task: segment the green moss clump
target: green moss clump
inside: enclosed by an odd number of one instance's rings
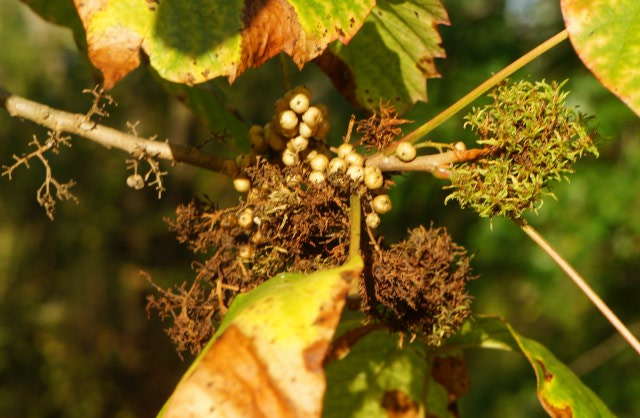
[[[543,197],[550,195],[549,184],[551,180],[560,181],[572,172],[572,165],[579,158],[587,154],[598,155],[594,142],[597,132],[588,126],[589,118],[575,109],[566,107],[565,100],[569,93],[560,91],[564,83],[554,83],[521,81],[516,83],[505,83],[493,90],[488,97],[493,97],[493,103],[480,108],[474,108],[466,118],[465,127],[470,127],[480,138],[477,142],[485,147],[485,155],[481,160],[456,166],[452,171],[452,192],[446,200],[457,199],[462,207],[471,207],[483,217],[504,216],[514,219],[521,218],[525,210],[536,210],[541,206]]]

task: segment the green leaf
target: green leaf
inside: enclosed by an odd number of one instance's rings
[[[584,64],[591,70],[598,80],[640,116],[640,3],[636,0],[561,0],[561,6],[566,26],[573,46]]]
[[[347,321],[343,320],[340,325],[341,336],[334,341],[334,350],[339,353],[340,360],[332,357],[326,368],[327,378],[327,392],[325,396],[323,417],[328,418],[357,417],[372,418],[428,416],[435,418],[453,417],[449,411],[450,401],[454,402],[468,390],[469,385],[463,360],[457,356],[444,358],[431,356],[420,342],[403,342],[398,333],[391,333],[378,324],[361,325],[362,315]]]
[[[349,353],[344,359],[329,363],[326,368],[327,378],[327,391],[324,403],[324,417],[376,418],[389,416],[385,404],[385,399],[389,402],[394,398],[402,398],[407,409],[418,411],[423,405],[424,376],[428,369],[423,346],[417,343],[407,344],[401,349],[398,344],[398,335],[383,331],[374,331],[363,337],[352,347]]]
[[[75,2],[87,33],[89,56],[95,66],[104,73],[106,89],[111,87],[140,64],[138,52],[141,48],[148,56],[151,66],[165,79],[178,83],[195,84],[225,75],[231,82],[248,68],[258,66],[282,51],[290,55],[299,68],[320,54],[333,41],[349,42],[375,4],[374,0],[337,1],[307,0],[286,0],[262,2],[251,0],[200,0],[194,1],[164,0],[160,2],[135,0],[104,0],[100,2]]]
[[[280,274],[247,293],[236,297],[215,335],[189,369],[158,416],[168,418],[190,416],[204,417],[225,416],[316,417],[320,415],[325,385],[322,363],[328,346],[338,323],[348,288],[348,280],[355,280],[362,268],[362,260],[358,258],[339,268],[308,274]]]
[[[401,113],[419,100],[427,101],[426,79],[440,76],[434,65],[434,59],[444,57],[445,53],[440,45],[441,39],[436,29],[436,24],[449,24],[446,11],[440,0],[415,0],[400,2],[389,0],[380,0],[365,22],[362,28],[347,46],[335,42],[324,55],[315,61],[332,79],[337,88],[351,101],[370,110],[377,109],[380,99],[391,102]]]
[[[522,352],[530,363],[536,375],[537,381],[537,395],[543,407],[551,417],[562,417],[587,418],[594,417],[605,418],[614,416],[604,403],[564,364],[560,361],[540,343],[524,337],[519,334],[504,320],[496,317],[479,317],[464,324],[460,333],[448,340],[447,345],[460,348],[495,348]]]

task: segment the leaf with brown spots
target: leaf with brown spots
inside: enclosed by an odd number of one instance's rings
[[[346,44],[356,33],[375,4],[374,0],[333,1],[313,0],[200,0],[196,1],[162,0],[159,4],[137,0],[74,0],[87,35],[89,57],[94,65],[103,72],[105,87],[110,88],[140,64],[140,51],[146,54],[152,67],[164,78],[172,82],[191,84],[199,83],[221,76],[227,77],[231,82],[248,68],[257,67],[280,52],[288,54],[299,67],[321,54],[331,42],[338,40]]]
[[[535,341],[522,336],[514,330],[512,326],[501,318],[485,316],[481,316],[465,323],[458,334],[448,340],[447,344],[472,348],[494,348],[512,351],[520,351],[528,360],[534,369],[537,379],[537,395],[545,411],[552,417],[556,418],[575,417],[615,417],[605,404],[563,363],[556,358],[546,347]]]
[[[384,102],[390,101],[401,114],[418,100],[427,101],[426,79],[440,76],[434,65],[435,58],[442,58],[446,55],[440,44],[441,40],[435,25],[449,23],[448,16],[440,0],[414,0],[399,2],[388,0],[379,0],[361,29],[348,45],[336,43],[315,61],[331,78],[335,86],[354,104],[375,111],[381,98]]]
[[[358,258],[339,268],[308,274],[284,274],[276,276],[250,292],[236,297],[214,337],[185,374],[158,416],[163,418],[192,417],[206,418],[221,417],[284,417],[313,418],[320,417],[325,386],[323,361],[341,314],[348,288],[347,281],[356,279],[362,268],[362,260]]]

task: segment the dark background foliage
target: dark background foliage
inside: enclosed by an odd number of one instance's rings
[[[59,180],[76,179],[79,204],[61,203],[53,223],[36,204],[35,193],[43,178],[43,169],[37,165],[14,172],[14,181],[0,180],[0,415],[27,417],[147,417],[156,413],[189,363],[178,358],[158,319],[146,317],[145,295],[152,290],[138,272],[144,269],[163,285],[189,279],[191,255],[173,239],[162,219],[195,195],[208,195],[226,207],[237,197],[224,177],[185,166],[168,167],[167,191],[160,201],[153,190],[135,191],[126,187],[125,155],[76,138],[73,146],[50,161]],[[521,333],[544,343],[583,378],[619,416],[633,417],[640,412],[638,359],[579,291],[511,222],[495,218],[493,225],[452,203],[445,207],[443,183],[426,175],[408,175],[396,178],[398,185],[392,192],[394,211],[383,218],[383,230],[389,242],[400,240],[409,228],[422,224],[447,227],[454,239],[473,253],[472,266],[481,277],[471,283],[475,313],[498,313],[510,320]],[[547,198],[539,215],[527,217],[588,279],[595,289],[638,334],[640,321],[634,295],[640,294],[640,193],[640,124],[637,117],[595,81],[566,42],[513,76],[562,81],[568,77],[569,102],[598,117],[601,134],[608,138],[601,148],[601,158],[578,162],[570,183],[556,184],[557,202]],[[406,117],[420,123],[430,118],[486,78],[562,28],[558,3],[553,0],[446,0],[452,26],[440,28],[448,58],[437,62],[443,78],[429,81],[429,103],[420,103]],[[0,36],[4,41],[0,58],[0,79],[3,86],[17,94],[62,109],[84,113],[89,108],[91,97],[80,92],[94,86],[94,71],[74,46],[70,31],[47,24],[16,0],[0,0]],[[536,400],[534,374],[522,356],[508,352],[469,352],[472,391],[461,401],[462,416],[546,416]],[[192,117],[189,111],[155,84],[145,69],[138,69],[110,93],[118,102],[106,124],[126,130],[126,121],[139,121],[138,133],[193,144],[205,144],[212,130]],[[224,81],[214,81],[248,122],[265,123],[274,100],[285,90],[278,58],[258,70],[251,70],[229,88]],[[293,83],[306,83],[314,90],[314,99],[331,105],[333,141],[339,141],[352,110],[332,89],[328,80],[311,65],[300,74],[289,64]],[[32,135],[45,136],[43,129],[0,113],[0,157],[3,165],[11,162],[11,155],[23,153]],[[471,132],[462,130],[462,114],[432,133],[432,140],[472,142]]]

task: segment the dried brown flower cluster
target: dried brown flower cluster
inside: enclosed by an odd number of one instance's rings
[[[464,248],[454,243],[451,237],[444,228],[434,228],[426,229],[422,226],[409,231],[408,239],[393,245],[388,249],[373,253],[372,267],[373,281],[370,287],[362,289],[363,298],[371,315],[382,319],[396,329],[408,331],[412,334],[423,335],[428,344],[437,346],[446,338],[458,330],[464,319],[470,315],[471,296],[465,290],[467,282],[473,278],[470,267],[470,260]]]

